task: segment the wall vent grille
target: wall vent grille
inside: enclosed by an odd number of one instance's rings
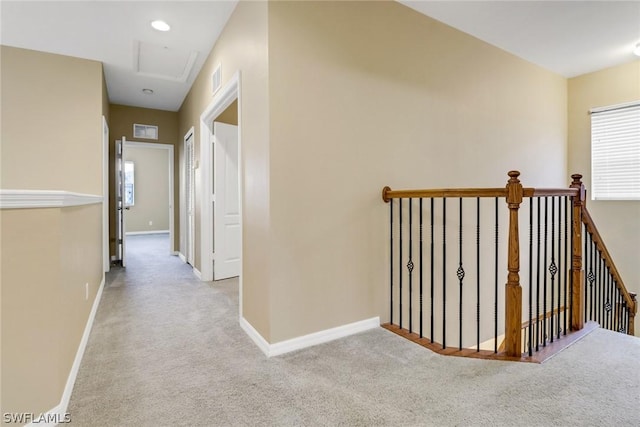
[[[133,134],[134,138],[149,139],[158,140],[158,126],[139,124],[133,124]]]
[[[219,64],[214,71],[212,75],[212,93],[214,94],[220,89],[221,85],[221,65]]]

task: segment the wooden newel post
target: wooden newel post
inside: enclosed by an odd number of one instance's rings
[[[573,173],[570,187],[579,189],[578,195],[572,198],[573,200],[572,224],[573,236],[572,247],[573,245],[571,274],[572,280],[571,309],[571,330],[581,330],[584,326],[584,308],[582,302],[583,289],[582,252],[582,209],[584,205],[586,192],[583,184],[581,180],[582,175]]]
[[[519,244],[518,213],[520,205],[523,199],[523,188],[518,178],[521,173],[518,171],[510,171],[508,174],[510,178],[507,184],[507,202],[509,210],[508,258],[508,279],[506,284],[505,301],[505,351],[508,356],[520,357],[522,351],[521,347],[522,303],[522,289],[520,285],[519,270],[520,266],[519,257]]]

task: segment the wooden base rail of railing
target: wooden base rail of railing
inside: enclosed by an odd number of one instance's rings
[[[390,294],[390,320],[385,328],[442,354],[509,360],[539,361],[543,354],[533,357],[535,353],[543,352],[545,358],[592,330],[595,322],[609,329],[632,334],[637,305],[635,294],[628,292],[586,207],[586,191],[579,174],[574,174],[569,188],[526,188],[521,185],[519,171],[509,171],[507,185],[501,188],[429,189],[394,190],[385,186],[382,191],[382,200],[390,205]],[[521,243],[520,220],[523,211],[528,214],[528,245]],[[493,351],[483,350],[479,344],[490,336],[495,343]],[[524,259],[525,277],[521,278],[521,251],[529,255]],[[504,199],[508,210],[500,212],[498,199]],[[447,205],[456,216],[447,221]],[[504,330],[504,339],[498,347],[498,332]],[[452,336],[456,346],[447,347],[447,339]],[[508,223],[508,230],[500,232],[500,224]],[[498,287],[500,275],[505,279],[503,288]],[[474,244],[466,244],[469,235],[473,236]],[[524,312],[523,301],[525,294],[528,303]],[[454,300],[456,304],[448,304],[447,297]],[[467,218],[471,211],[476,220]],[[458,237],[452,245],[452,235]],[[506,249],[506,257],[499,254]],[[448,204],[447,199],[458,200]],[[527,292],[523,295],[523,283]]]

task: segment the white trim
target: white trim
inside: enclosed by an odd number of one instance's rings
[[[164,149],[168,150],[169,184],[169,230],[170,238],[169,253],[171,254],[176,250],[174,239],[175,232],[174,221],[174,207],[175,203],[174,186],[174,145],[172,144],[153,143],[133,141],[125,140],[125,147],[132,148]]]
[[[269,344],[251,324],[243,317],[240,318],[240,326],[267,357],[272,357],[324,343],[376,328],[380,326],[380,321],[379,317],[375,317],[336,327],[272,344]]]
[[[262,336],[244,317],[240,317],[239,322],[240,326],[251,339],[266,356],[270,358],[270,345]]]
[[[213,120],[238,98],[238,110],[241,111],[240,104],[240,71],[236,71],[227,84],[217,92],[212,101],[202,113],[200,117],[200,181],[202,185],[201,214],[201,266],[203,281],[213,281],[213,266],[209,255],[213,253],[213,213],[210,202],[213,191],[211,178],[213,166],[211,163],[212,155],[210,135]],[[241,133],[241,114],[238,114],[238,134],[240,182],[240,214],[242,219],[243,201]],[[242,316],[242,278],[241,274],[240,281],[240,316]],[[242,241],[242,226],[240,240]]]
[[[204,280],[202,279],[202,275],[201,273],[197,268],[193,267],[192,269],[194,274],[199,280]]]
[[[146,231],[142,231],[126,232],[125,235],[140,235],[161,234],[170,234],[170,230],[150,230]],[[172,254],[175,254],[175,251],[173,251]]]
[[[103,145],[102,170],[103,190],[102,194],[104,200],[102,213],[103,247],[103,271],[106,272],[110,271],[110,262],[109,258],[110,254],[109,233],[109,162],[109,131],[108,124],[104,115],[102,116],[103,134]]]
[[[104,273],[91,309],[81,340],[64,389],[60,403],[46,413],[41,415],[48,419],[54,418],[60,421],[64,420],[66,414],[75,382],[86,347],[95,318],[96,313],[100,302],[105,284],[105,277]],[[37,423],[31,423],[27,425],[28,427],[45,426],[57,426],[58,422],[39,422]]]
[[[187,219],[186,190],[186,183],[188,179],[193,177],[191,190],[193,193],[193,198],[195,198],[195,165],[192,164],[193,171],[187,171],[187,141],[192,136],[192,152],[195,153],[195,129],[193,125],[183,137],[183,161],[179,166],[182,170],[180,187],[179,191],[180,223],[180,242],[179,249],[190,256],[192,265],[195,261],[195,223],[191,229],[191,233],[188,233]],[[191,177],[187,175],[189,173],[194,174]],[[195,221],[195,212],[194,214],[194,223]],[[189,242],[189,247],[186,246]]]
[[[186,257],[180,252],[177,252],[176,254],[183,263],[187,263]]]
[[[54,190],[30,190],[2,189],[0,192],[0,209],[21,209],[44,208],[62,208],[67,207],[102,203],[104,198],[100,195],[86,194]]]

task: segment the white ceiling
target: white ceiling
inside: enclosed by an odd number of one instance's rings
[[[7,45],[102,61],[111,103],[175,111],[179,108],[217,38],[236,5],[238,0],[169,1],[12,1],[2,0],[0,4],[0,43]],[[633,46],[640,41],[640,1],[399,1],[403,4],[567,78],[638,59],[632,53]],[[154,19],[163,19],[173,27],[169,33],[156,32],[148,25]],[[154,89],[154,95],[143,95],[142,88]],[[193,66],[188,70],[190,60]]]
[[[172,1],[168,2],[148,1],[4,1],[0,4],[1,22],[0,39],[2,44],[12,46],[102,61],[111,103],[174,111],[178,110],[215,42],[236,5],[238,1]],[[151,29],[150,22],[160,18],[171,25],[171,31],[164,33]],[[155,91],[151,96],[142,92],[143,87]],[[191,60],[192,68],[187,70]]]
[[[636,44],[640,42],[640,1],[430,1],[398,1],[422,13],[540,66],[566,77],[572,77],[639,59],[632,52]]]

